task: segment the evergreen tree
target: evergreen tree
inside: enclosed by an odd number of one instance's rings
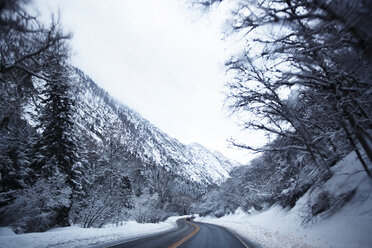
[[[0,144],[0,165],[1,163],[0,172],[1,175],[0,180],[0,186],[1,192],[6,192],[25,188],[28,184],[27,179],[29,170],[28,166],[29,166],[31,156],[29,146],[31,146],[35,138],[35,134],[33,130],[29,127],[25,121],[19,119],[20,123],[19,126],[24,128],[15,128],[8,132],[1,132]]]
[[[77,150],[73,136],[73,127],[74,123],[72,119],[73,111],[74,101],[69,92],[69,72],[67,67],[64,63],[57,61],[50,76],[52,80],[46,81],[45,88],[43,92],[44,98],[42,102],[43,106],[42,112],[40,118],[40,123],[39,128],[41,136],[36,148],[37,152],[37,159],[34,164],[35,176],[36,180],[43,179],[49,182],[57,181],[61,183],[60,188],[69,188],[72,192],[66,200],[71,203],[74,196],[75,191],[81,187],[76,179],[80,173],[78,159]],[[68,225],[68,217],[70,209],[70,205],[64,204],[54,209],[57,213],[54,224],[64,226]],[[57,178],[64,178],[63,183]]]

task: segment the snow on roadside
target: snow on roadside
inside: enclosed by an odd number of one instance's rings
[[[224,226],[232,230],[257,244],[263,248],[282,248],[293,247],[312,248],[316,247],[343,248],[368,248],[372,247],[372,181],[367,177],[365,172],[361,171],[362,167],[354,153],[351,153],[332,168],[333,174],[332,178],[328,180],[321,190],[317,189],[308,192],[298,200],[295,207],[289,211],[285,210],[278,206],[275,206],[263,212],[250,214],[238,209],[234,214],[228,215],[218,219],[213,217],[208,217],[196,218],[200,221]],[[308,202],[321,191],[333,196],[346,193],[355,190],[354,196],[338,211],[333,215],[328,218],[320,217],[312,224],[302,225],[303,216],[311,210],[309,210]]]
[[[0,228],[5,230],[0,237],[0,248],[45,248],[58,248],[85,247],[90,245],[123,239],[130,239],[174,229],[177,227],[176,220],[181,217],[169,217],[166,221],[155,224],[150,223],[142,224],[132,221],[125,222],[123,226],[115,227],[93,228],[67,227],[53,229],[47,232],[22,234],[16,235],[5,228]]]
[[[3,236],[7,236],[16,235],[11,228],[7,227],[0,227],[0,237]]]
[[[265,248],[286,248],[290,247],[307,248],[318,247],[307,243],[303,240],[306,236],[304,232],[297,236],[293,235],[293,231],[297,231],[298,227],[297,223],[290,218],[285,218],[287,217],[284,211],[278,207],[274,207],[262,213],[258,214],[250,215],[239,209],[233,214],[219,218],[205,217],[197,218],[196,221],[199,221],[214,224],[226,227],[255,243],[260,247]]]

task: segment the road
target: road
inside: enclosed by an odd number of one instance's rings
[[[186,222],[184,218],[177,220],[178,228],[172,231],[152,236],[118,244],[111,244],[107,246],[103,245],[100,247],[115,248],[186,248],[251,248],[255,248],[255,246],[247,245],[247,243],[231,232],[220,226],[198,222]]]

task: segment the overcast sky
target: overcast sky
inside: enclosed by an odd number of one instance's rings
[[[240,132],[235,120],[228,116],[228,111],[223,107],[224,61],[227,56],[227,44],[221,40],[221,24],[225,13],[222,8],[208,16],[191,14],[191,10],[176,0],[35,0],[35,4],[42,15],[50,15],[47,13],[60,11],[62,24],[65,30],[73,33],[72,45],[73,51],[72,63],[81,69],[97,83],[117,99],[136,111],[165,132],[186,144],[197,142],[213,150],[218,150],[229,157],[245,163],[252,157],[248,152],[229,148],[227,140],[231,137],[240,138],[250,144],[260,143],[260,136]]]

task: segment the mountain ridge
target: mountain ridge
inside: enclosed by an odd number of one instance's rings
[[[125,149],[130,153],[136,153],[144,163],[149,163],[162,167],[166,170],[173,170],[179,175],[190,179],[195,182],[206,186],[216,184],[218,185],[227,179],[232,168],[240,165],[238,162],[230,160],[217,151],[211,151],[200,144],[194,143],[187,145],[168,135],[142,116],[136,111],[111,96],[108,92],[101,88],[91,79],[80,70],[76,68],[71,68],[72,74],[72,78],[73,94],[77,102],[75,119],[80,131],[95,138],[95,140],[102,142],[107,131],[108,130],[117,128],[116,132],[121,132],[122,138],[121,142],[126,143]]]

